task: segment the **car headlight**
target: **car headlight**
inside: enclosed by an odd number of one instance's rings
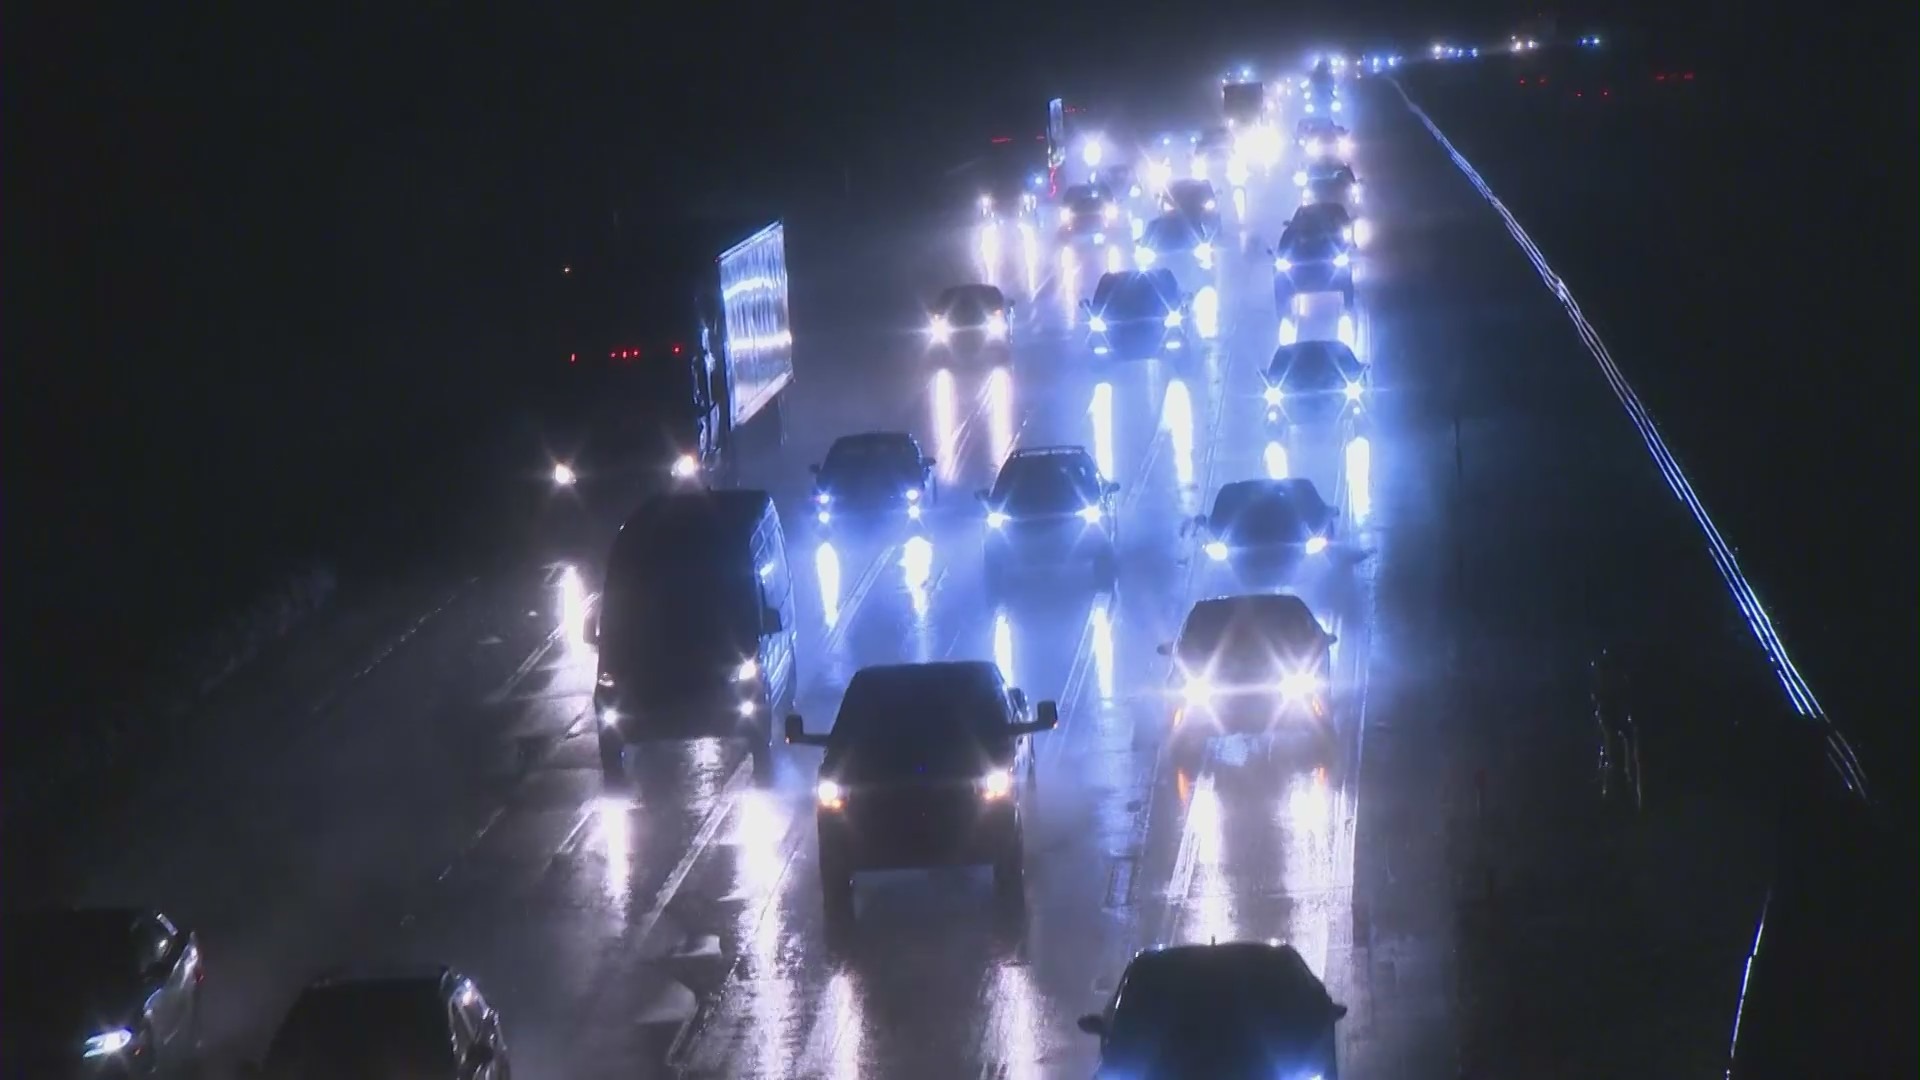
[[[1295,672],[1284,676],[1280,682],[1280,691],[1286,698],[1304,698],[1317,692],[1322,687],[1319,678],[1311,673]]]
[[[1297,187],[1305,187],[1308,181],[1307,173],[1303,170],[1297,170],[1294,175],[1293,180]]]
[[[1316,555],[1326,550],[1328,542],[1324,536],[1312,536],[1305,542],[1305,552],[1309,555]]]
[[[1353,148],[1353,144],[1351,139],[1347,137],[1343,137],[1338,140],[1338,150],[1342,156],[1351,156]]]
[[[1216,540],[1206,544],[1204,548],[1206,554],[1214,561],[1225,561],[1229,558],[1230,552],[1228,545],[1221,541]]]
[[[1353,381],[1349,381],[1345,387],[1345,397],[1350,401],[1357,402],[1362,398],[1363,392],[1363,387],[1361,383]]]
[[[817,804],[820,808],[830,810],[841,810],[845,804],[845,794],[842,786],[832,779],[821,779],[816,786],[816,798]]]
[[[1340,268],[1345,268],[1349,266],[1351,261],[1350,256],[1343,252],[1335,255],[1332,261],[1334,266]]]
[[[922,497],[922,491],[918,488],[908,488],[905,493],[906,500],[910,503],[918,503]]]
[[[1136,264],[1143,267],[1149,266],[1155,262],[1157,255],[1153,249],[1143,245],[1136,247],[1134,255]]]
[[[1108,329],[1107,324],[1103,317],[1096,315],[1092,315],[1089,320],[1089,329],[1096,333],[1105,333]]]
[[[819,524],[826,525],[831,523],[832,517],[831,513],[827,510],[823,508],[816,512],[816,519]]]
[[[1163,325],[1168,328],[1179,328],[1183,323],[1183,316],[1181,312],[1177,311],[1169,311],[1163,321]]]
[[[1341,235],[1344,240],[1351,241],[1354,239],[1354,229],[1352,225],[1342,227]]]
[[[671,468],[671,473],[674,478],[684,480],[691,479],[698,475],[700,467],[698,459],[690,454],[682,454],[673,461]]]
[[[1342,103],[1336,99],[1331,105],[1331,111],[1337,113],[1342,112]]]
[[[1005,315],[996,313],[988,318],[986,325],[986,331],[991,337],[1002,338],[1006,337],[1009,329],[1008,321]]]
[[[983,194],[978,198],[978,205],[983,212],[989,212],[993,209],[994,201],[991,195]]]
[[[92,1059],[117,1055],[133,1043],[133,1034],[130,1030],[122,1028],[99,1033],[88,1038],[83,1045],[83,1058]]]
[[[1078,513],[1080,517],[1089,524],[1097,524],[1102,520],[1103,516],[1101,509],[1097,506],[1090,505],[1082,508]]]
[[[1356,183],[1349,188],[1351,201],[1356,204],[1360,203],[1362,198],[1362,188],[1360,184]]]
[[[1013,777],[1010,769],[994,769],[982,776],[978,783],[978,790],[981,798],[986,801],[997,801],[1007,798],[1013,790]]]
[[[1269,386],[1265,388],[1263,396],[1266,403],[1272,406],[1280,406],[1284,400],[1284,394],[1279,386]]]
[[[944,342],[949,339],[951,332],[950,325],[944,316],[935,315],[930,321],[928,333],[935,342]]]
[[[1292,268],[1290,260],[1284,257],[1277,257],[1274,264],[1276,271],[1283,273],[1289,272]]]
[[[1118,210],[1117,206],[1109,204],[1103,207],[1102,214],[1103,220],[1110,222],[1117,220]]]
[[[998,511],[990,511],[986,516],[986,523],[989,528],[996,529],[1002,528],[1009,522],[1009,517],[1004,512]]]
[[[1070,208],[1063,208],[1061,211],[1061,219],[1063,224],[1070,224],[1074,221],[1075,215],[1074,211]]]
[[[814,499],[816,503],[821,506],[827,506],[831,504],[833,500],[831,493],[824,491],[816,492]]]
[[[608,689],[613,689],[616,685],[616,678],[609,672],[602,671],[596,676],[596,685],[601,688]]]
[[[1301,199],[1303,205],[1309,205],[1315,202],[1315,194],[1311,188],[1302,190]]]
[[[566,463],[555,463],[552,470],[552,481],[555,486],[562,487],[570,487],[576,483],[577,476],[574,470]]]
[[[753,680],[759,676],[759,666],[757,660],[753,658],[746,658],[738,665],[734,673],[735,680],[739,682],[745,682]]]
[[[1195,246],[1193,253],[1194,257],[1199,260],[1204,261],[1212,259],[1214,255],[1214,249],[1211,243],[1203,241]]]
[[[1213,199],[1208,199],[1204,204],[1204,209],[1208,211],[1213,211],[1217,209],[1217,200]]]
[[[1208,703],[1213,698],[1213,689],[1209,681],[1203,677],[1195,677],[1187,678],[1182,690],[1182,695],[1189,704],[1198,705]]]

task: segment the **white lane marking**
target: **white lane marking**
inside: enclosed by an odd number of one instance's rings
[[[1598,333],[1586,319],[1564,280],[1551,268],[1539,248],[1471,164],[1446,137],[1423,109],[1414,103],[1397,80],[1389,79],[1412,114],[1419,120],[1502,221],[1545,285],[1561,304],[1641,438],[1670,489],[1691,514],[1705,538],[1719,574],[1771,664],[1792,705],[1800,715],[1827,728],[1827,758],[1846,785],[1859,797],[1867,799],[1867,778],[1853,746],[1826,713],[1789,654],[1761,600],[1740,567],[1732,546],[1727,542],[1663,438],[1654,419],[1612,357]]]
[[[507,700],[519,686],[553,650],[564,635],[565,625],[556,625],[546,638],[527,655],[500,687],[488,695],[485,700],[491,704],[498,704]]]

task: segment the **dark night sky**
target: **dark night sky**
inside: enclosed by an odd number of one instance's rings
[[[250,556],[298,546],[327,500],[287,500],[286,490],[330,491],[341,469],[363,469],[434,436],[456,441],[493,398],[529,333],[525,285],[616,204],[683,204],[695,195],[784,208],[802,204],[844,169],[958,162],[992,131],[1043,123],[1044,99],[1057,93],[1099,96],[1162,68],[1193,78],[1249,40],[1274,41],[1273,57],[1315,43],[1300,30],[1362,42],[1506,28],[1528,5],[1481,5],[1451,14],[1412,0],[1282,5],[1234,0],[1205,8],[988,2],[934,10],[776,3],[611,6],[402,4],[327,5],[295,17],[285,6],[44,5],[6,9],[4,216],[6,252],[4,414],[10,612],[23,602],[84,627],[128,607],[127,583],[140,580],[160,605],[248,586]],[[1781,44],[1783,31],[1723,17],[1724,0],[1664,12],[1668,23],[1738,54],[1747,43]]]

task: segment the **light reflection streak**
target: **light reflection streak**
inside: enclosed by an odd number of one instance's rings
[[[765,906],[750,901],[740,907],[735,930],[757,988],[755,1012],[758,1022],[753,1058],[764,1075],[789,1075],[792,1049],[788,1035],[802,1020],[792,976],[780,969],[780,947],[788,929],[788,911],[777,896]],[[784,864],[780,844],[792,824],[792,808],[771,791],[751,790],[740,795],[728,840],[734,847],[734,894],[754,899],[778,892]]]
[[[1208,772],[1195,784],[1188,807],[1188,828],[1194,835],[1195,889],[1189,899],[1192,909],[1190,932],[1182,936],[1196,942],[1236,940],[1239,934],[1230,881],[1222,872],[1224,841],[1223,810],[1213,775]]]
[[[1271,479],[1287,479],[1289,475],[1289,461],[1286,449],[1279,441],[1268,441],[1263,452],[1263,458],[1267,475]]]
[[[1219,317],[1219,298],[1217,290],[1211,285],[1205,285],[1195,292],[1193,306],[1196,328],[1202,340],[1214,340],[1218,337]]]
[[[996,367],[988,376],[986,391],[989,397],[989,434],[992,457],[996,465],[1004,460],[1013,448],[1013,383],[1010,371],[1005,367]]]
[[[1236,187],[1233,192],[1233,201],[1237,217],[1244,220],[1247,215],[1247,205],[1248,197],[1244,187]]]
[[[1106,601],[1102,599],[1092,606],[1089,617],[1092,631],[1091,650],[1099,693],[1103,701],[1111,701],[1115,693],[1114,664],[1114,646],[1112,624]]]
[[[815,568],[820,594],[825,625],[830,629],[836,625],[840,616],[841,566],[838,554],[831,543],[823,541],[817,548],[815,556]]]
[[[603,889],[610,903],[623,917],[632,895],[634,806],[628,800],[603,796],[593,803],[597,838],[603,851],[606,873]]]
[[[1000,238],[998,224],[989,222],[980,226],[978,245],[978,251],[982,273],[985,280],[990,282],[994,281],[1000,266]]]
[[[1113,428],[1113,386],[1103,381],[1095,386],[1089,408],[1093,433],[1093,447],[1096,464],[1104,477],[1115,479]]]
[[[862,994],[850,976],[843,971],[836,971],[827,985],[828,1016],[835,1018],[833,1034],[832,1067],[831,1076],[836,1080],[857,1080],[863,1075],[866,1021]]]
[[[1125,260],[1119,245],[1109,245],[1106,249],[1105,268],[1107,273],[1116,273],[1126,269]]]
[[[1353,518],[1357,521],[1363,521],[1370,515],[1370,469],[1371,465],[1370,442],[1364,437],[1356,437],[1348,443],[1345,451],[1346,481],[1349,505]]]
[[[566,652],[575,655],[586,648],[585,630],[589,601],[585,587],[575,566],[567,565],[562,570],[556,586],[558,596],[559,620]]]
[[[899,564],[903,572],[903,578],[910,597],[916,621],[924,621],[928,615],[929,605],[928,587],[931,580],[934,550],[931,542],[927,537],[915,535],[907,539],[903,545]]]
[[[1026,222],[1021,222],[1018,227],[1022,244],[1023,261],[1026,277],[1026,286],[1029,294],[1038,294],[1040,279],[1040,272],[1038,243],[1033,224]]]
[[[1070,246],[1065,246],[1060,249],[1060,269],[1061,281],[1059,296],[1066,315],[1070,321],[1077,319],[1079,290],[1078,281],[1079,262],[1075,250]]]
[[[1192,403],[1189,391],[1183,380],[1175,378],[1169,381],[1164,398],[1161,420],[1162,426],[1168,432],[1174,455],[1177,482],[1184,487],[1193,484],[1194,468],[1194,433]]]
[[[995,614],[993,630],[993,643],[994,659],[1008,685],[1017,685],[1014,664],[1013,637],[1009,618],[1005,611],[999,611]]]
[[[1291,777],[1285,797],[1275,806],[1275,822],[1282,836],[1282,886],[1288,894],[1303,898],[1291,909],[1286,936],[1318,976],[1325,978],[1334,920],[1351,918],[1351,874],[1343,876],[1335,853],[1336,827],[1346,819],[1345,797],[1331,786],[1324,766],[1307,774]]]
[[[942,368],[934,373],[930,398],[933,415],[932,419],[940,471],[943,478],[952,479],[958,472],[957,445],[959,435],[958,414],[954,376],[950,370]]]
[[[996,970],[995,985],[992,995],[994,1014],[989,1023],[993,1036],[992,1052],[1004,1065],[996,1075],[1011,1080],[1043,1077],[1041,1026],[1044,1014],[1040,1004],[1040,995],[1032,980],[1031,965],[1003,965]]]

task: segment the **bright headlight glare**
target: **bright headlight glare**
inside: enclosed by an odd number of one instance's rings
[[[573,469],[566,463],[556,463],[552,470],[552,480],[555,485],[563,487],[571,486],[576,482],[577,477]]]
[[[1226,561],[1231,553],[1228,545],[1220,541],[1213,541],[1206,544],[1204,549],[1206,554],[1214,561]]]
[[[674,477],[683,480],[692,478],[699,473],[699,462],[692,454],[682,454],[674,460],[670,471]]]
[[[1098,315],[1090,316],[1089,325],[1089,329],[1097,333],[1103,333],[1107,331],[1107,324],[1103,317]]]
[[[118,1054],[129,1046],[133,1040],[133,1035],[130,1030],[122,1028],[99,1033],[88,1038],[84,1044],[82,1057],[90,1059],[106,1057]]]
[[[1275,267],[1276,271],[1284,273],[1290,271],[1292,267],[1291,261],[1284,257],[1278,257],[1275,261]]]
[[[909,488],[905,493],[905,497],[909,503],[918,503],[922,497],[922,491],[918,488]]]
[[[983,800],[995,801],[1007,798],[1012,793],[1013,783],[1011,771],[1006,769],[994,769],[983,775],[979,782],[979,792]]]
[[[1195,676],[1189,676],[1182,689],[1182,693],[1189,704],[1203,704],[1211,700],[1213,694],[1213,690],[1208,680],[1203,677]]]
[[[1344,268],[1350,265],[1350,256],[1343,252],[1336,255],[1333,260],[1333,265],[1337,267]]]
[[[817,804],[824,809],[837,810],[844,806],[845,794],[840,784],[831,779],[821,779],[816,786],[816,796]]]
[[[1213,246],[1208,242],[1203,241],[1193,249],[1193,254],[1195,258],[1203,261],[1211,259],[1214,254]]]
[[[1090,524],[1098,524],[1102,519],[1102,512],[1100,507],[1091,505],[1082,508],[1078,513],[1083,520]]]
[[[1292,698],[1306,697],[1318,691],[1321,685],[1318,677],[1312,674],[1303,672],[1295,672],[1284,676],[1280,683],[1280,689],[1283,695]]]
[[[757,660],[753,658],[748,658],[741,661],[734,673],[735,681],[746,682],[757,678],[759,671],[759,666]]]
[[[1345,396],[1350,401],[1359,401],[1363,393],[1362,383],[1349,381],[1345,387]]]
[[[815,500],[818,505],[825,506],[830,505],[833,500],[832,495],[828,492],[822,491],[816,493]]]
[[[1183,322],[1183,316],[1181,312],[1177,311],[1169,311],[1163,321],[1164,325],[1169,328],[1177,328],[1181,326]]]
[[[1282,404],[1284,400],[1284,396],[1281,388],[1274,386],[1269,386],[1265,388],[1263,396],[1266,403],[1273,406],[1278,406]]]
[[[1297,170],[1293,178],[1294,183],[1299,187],[1305,187],[1309,178],[1304,170]]]
[[[1005,315],[996,313],[988,318],[986,325],[986,329],[989,335],[995,337],[1005,337],[1008,331],[1008,322]]]
[[[1135,248],[1135,262],[1141,266],[1148,266],[1155,262],[1157,256],[1153,249],[1142,245]]]
[[[1204,210],[1211,211],[1217,209],[1217,200],[1213,199],[1208,199],[1204,204]]]
[[[1003,528],[1009,521],[1008,515],[999,511],[990,511],[986,516],[986,523],[989,528],[998,529]]]
[[[1324,551],[1329,544],[1324,536],[1313,536],[1308,539],[1305,545],[1305,550],[1308,555],[1315,555]]]
[[[1108,204],[1103,208],[1102,215],[1104,220],[1109,222],[1116,221],[1118,214],[1118,209],[1116,205]]]
[[[1071,208],[1063,208],[1061,211],[1061,219],[1064,224],[1071,224],[1074,220],[1075,214]]]

